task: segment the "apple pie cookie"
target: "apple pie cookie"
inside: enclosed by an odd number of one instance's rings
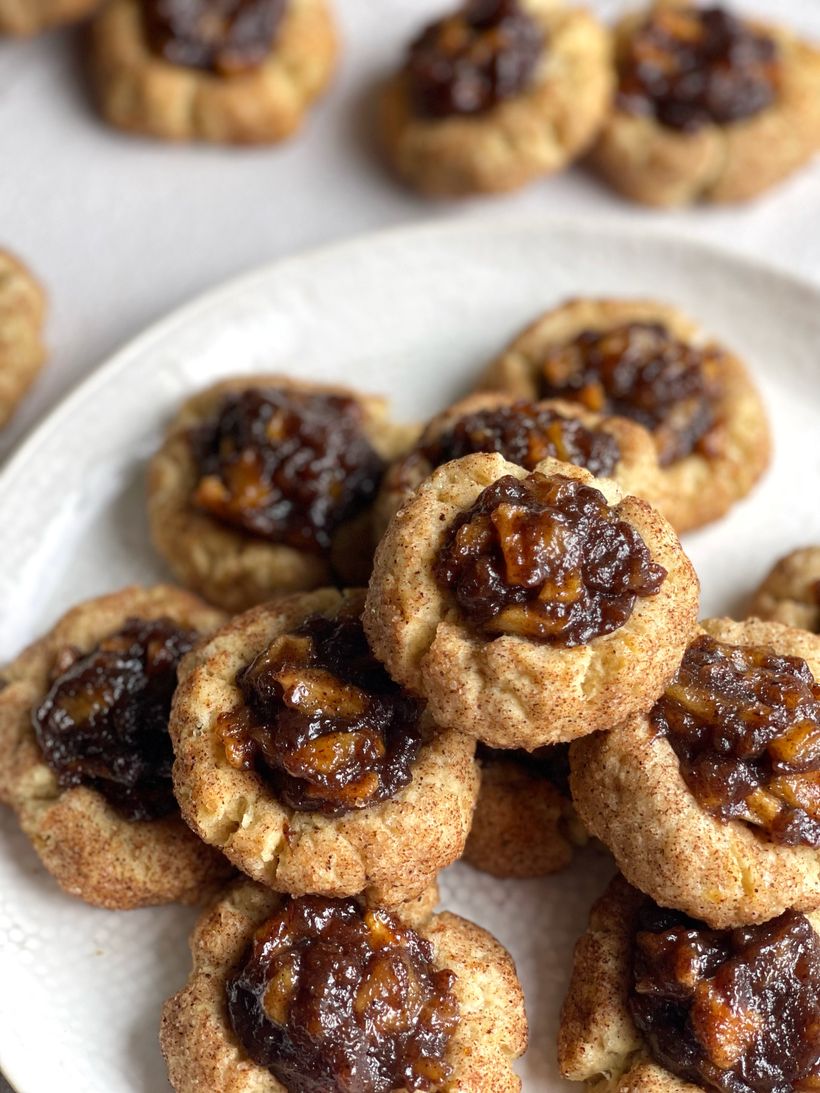
[[[560,398],[576,401],[592,411],[629,417],[649,430],[655,439],[663,487],[657,505],[679,533],[718,519],[738,500],[748,494],[768,466],[771,446],[769,428],[761,399],[743,363],[733,353],[708,337],[678,309],[652,301],[578,298],[544,314],[522,332],[492,364],[481,381],[484,388],[504,390],[521,398]]]
[[[471,735],[493,748],[533,748],[566,741],[620,722],[639,710],[648,710],[676,670],[697,613],[700,586],[673,530],[644,500],[624,495],[616,484],[569,464],[547,458],[530,473],[495,454],[476,454],[440,466],[395,516],[377,550],[364,621],[374,651],[395,679],[425,698],[436,723]]]
[[[122,909],[172,902],[197,902],[231,872],[226,860],[198,839],[182,821],[172,792],[171,770],[173,758],[168,721],[179,661],[224,618],[188,593],[170,587],[130,588],[79,604],[2,671],[0,695],[0,799],[13,809],[44,865],[65,891],[99,907]]]
[[[675,910],[665,910],[617,877],[592,911],[588,928],[576,947],[573,973],[559,1032],[559,1066],[564,1076],[606,1093],[696,1093],[706,1091],[776,1090],[788,1093],[815,1088],[820,1080],[817,1033],[820,1022],[820,916],[789,911],[770,922],[731,930],[716,930]]]
[[[806,912],[820,906],[820,637],[773,622],[706,620],[690,641],[677,674],[651,712],[610,731],[572,744],[571,754],[571,789],[577,810],[588,829],[609,847],[626,879],[663,905],[675,907],[720,929],[763,922],[791,908]]]
[[[820,150],[820,51],[781,27],[746,20],[722,6],[700,7],[689,0],[659,0],[646,11],[625,15],[615,32],[618,87],[613,108],[590,157],[594,167],[617,189],[633,200],[656,206],[682,205],[697,201],[732,202],[753,198],[791,174]]]
[[[149,468],[148,505],[153,542],[179,581],[226,610],[238,611],[268,600],[276,593],[316,588],[330,583],[355,584],[368,580],[374,547],[371,510],[387,461],[401,453],[408,442],[408,428],[390,423],[384,400],[332,386],[306,383],[279,376],[262,375],[223,380],[186,401]]]
[[[463,851],[478,790],[479,775],[474,759],[475,741],[459,733],[437,730],[421,701],[394,683],[370,652],[361,623],[364,592],[326,589],[294,595],[252,610],[230,622],[184,664],[170,724],[176,755],[173,781],[184,817],[205,841],[221,849],[240,870],[278,892],[340,896],[364,894],[369,902],[394,906],[417,895]]]
[[[527,1046],[527,1025],[522,992],[511,957],[487,931],[451,913],[432,913],[438,896],[434,888],[392,912],[363,906],[358,900],[311,896],[289,899],[246,880],[229,887],[197,925],[191,941],[194,966],[186,986],[164,1005],[160,1038],[175,1093],[285,1093],[297,1090],[353,1090],[368,1093],[447,1089],[455,1093],[518,1093],[522,1084],[511,1067]]]
[[[384,90],[380,104],[380,130],[388,159],[398,175],[410,185],[430,195],[456,197],[477,193],[509,191],[564,167],[589,147],[604,119],[613,89],[609,34],[588,12],[549,0],[466,0],[462,7],[427,27],[410,46],[405,64]]]
[[[92,70],[102,113],[110,123],[122,129],[169,140],[248,144],[271,143],[285,139],[300,127],[311,105],[324,91],[334,71],[338,47],[334,18],[326,0],[167,0],[108,0],[93,22],[91,49]]]

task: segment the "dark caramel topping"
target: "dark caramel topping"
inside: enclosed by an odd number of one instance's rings
[[[498,453],[511,462],[532,471],[542,459],[553,458],[584,467],[597,476],[611,476],[620,458],[620,450],[617,440],[604,430],[588,427],[576,419],[564,416],[552,409],[523,401],[515,404],[477,411],[458,420],[444,433],[429,441],[423,441],[418,449],[433,468],[473,453]]]
[[[460,11],[427,27],[411,45],[405,69],[411,102],[415,112],[422,117],[441,118],[453,115],[475,115],[487,112],[501,102],[516,96],[527,89],[544,47],[544,35],[537,22],[523,10],[517,0],[469,0]]]
[[[696,131],[709,124],[726,125],[755,116],[772,104],[778,95],[779,69],[778,47],[773,40],[720,7],[690,8],[667,7],[655,11],[635,33],[620,67],[619,105],[630,112],[653,115],[663,126],[686,132]]]
[[[597,412],[620,415],[635,420],[654,434],[660,462],[665,466],[694,452],[706,455],[714,454],[720,437],[715,405],[722,394],[721,372],[722,356],[712,345],[700,349],[674,338],[663,324],[634,322],[609,329],[584,331],[567,344],[551,351],[542,364],[540,396],[570,398]]]
[[[513,761],[537,777],[543,778],[556,788],[567,800],[571,799],[569,780],[570,775],[569,752],[569,744],[561,744],[542,746],[530,752],[520,749],[495,749],[479,743],[476,753],[477,758],[484,763],[499,761]]]
[[[365,508],[375,494],[384,471],[383,463],[363,432],[363,412],[358,402],[352,398],[271,388],[253,389],[227,395],[216,418],[192,434],[192,441],[201,477],[193,497],[194,504],[217,518],[267,540],[314,553],[328,551],[334,530]]]
[[[292,1093],[391,1093],[395,1090],[440,1091],[452,1072],[445,1059],[449,1041],[459,1022],[458,1004],[452,990],[455,974],[435,967],[432,946],[418,934],[381,909],[364,912],[354,900],[334,900],[314,896],[293,900],[258,929],[249,948],[227,984],[227,1004],[232,1027],[251,1059],[268,1069]]]
[[[655,729],[668,738],[679,759],[682,776],[698,802],[707,812],[724,821],[742,820],[752,824],[780,844],[820,846],[820,689],[807,663],[799,658],[780,655],[765,647],[728,645],[703,635],[689,645],[679,671],[650,716]]]
[[[619,519],[600,491],[563,475],[546,476],[537,472],[523,480],[507,475],[483,491],[471,509],[459,515],[446,533],[434,572],[440,586],[452,594],[463,614],[474,625],[491,634],[512,634],[573,647],[619,629],[630,618],[637,598],[657,594],[667,572],[653,561],[643,539],[631,525]]]
[[[286,7],[287,0],[140,0],[147,39],[152,51],[173,65],[205,70],[224,76],[242,73],[260,66],[270,54]]]
[[[809,1093],[820,1086],[820,941],[807,918],[791,911],[768,924],[729,931],[715,931],[680,914],[647,904],[639,915],[630,998],[631,1013],[655,1060],[682,1079],[727,1093]]]
[[[219,717],[217,726],[230,764],[241,769],[256,770],[271,782],[280,798],[293,809],[336,815],[365,807],[392,796],[409,783],[422,740],[420,721],[423,704],[403,692],[371,654],[359,617],[344,614],[332,619],[319,615],[312,616],[299,628],[276,639],[236,678],[245,704]]]
[[[55,662],[52,686],[39,708],[32,712],[33,728],[47,765],[54,771],[61,787],[87,786],[99,792],[129,820],[151,820],[167,814],[176,807],[171,780],[173,753],[168,728],[171,701],[177,684],[177,666],[196,641],[197,635],[166,618],[154,620],[129,619],[120,631],[105,639],[95,650],[84,656],[73,649],[64,649]]]

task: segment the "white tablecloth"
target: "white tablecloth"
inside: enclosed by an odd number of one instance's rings
[[[533,211],[589,217],[618,214],[639,223],[660,223],[747,253],[820,282],[820,161],[754,206],[660,214],[627,205],[579,169],[508,198],[432,205],[397,187],[384,173],[372,148],[370,117],[371,92],[383,73],[398,61],[404,41],[423,20],[442,9],[442,0],[337,0],[345,46],[340,75],[328,99],[316,110],[303,133],[282,149],[249,150],[171,147],[121,136],[98,122],[84,84],[81,34],[60,32],[34,41],[0,43],[0,245],[15,249],[47,284],[51,299],[48,337],[52,352],[48,368],[17,419],[0,437],[0,456],[8,452],[53,403],[128,338],[198,292],[248,268],[291,253],[372,229],[434,217],[519,215]],[[744,0],[746,8],[788,22],[820,40],[820,1],[812,0]],[[623,5],[598,0],[599,11],[609,14]]]

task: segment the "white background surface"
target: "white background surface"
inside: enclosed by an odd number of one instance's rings
[[[370,141],[369,102],[374,83],[397,61],[407,37],[447,0],[337,0],[346,49],[337,83],[296,140],[281,148],[248,151],[170,147],[120,136],[97,121],[83,82],[81,35],[63,31],[32,42],[0,43],[0,245],[17,250],[47,284],[53,304],[48,329],[53,358],[36,391],[12,427],[0,435],[0,457],[64,393],[123,342],[191,296],[242,270],[303,249],[373,228],[433,217],[483,217],[532,212],[594,216],[620,214],[637,224],[665,225],[757,256],[820,282],[820,162],[751,207],[661,214],[628,206],[580,170],[538,184],[517,196],[435,207],[398,188],[381,170]],[[820,40],[819,0],[746,0],[745,7],[791,23]],[[20,839],[13,844],[28,886],[45,899],[52,893]],[[153,1033],[153,1016],[128,1052],[134,1066]],[[74,949],[74,936],[62,929],[49,942],[55,953]],[[23,964],[29,969],[38,963],[39,942],[33,941]],[[160,919],[143,940],[167,939]],[[624,5],[599,1],[595,6],[611,13]],[[61,1057],[54,1064],[70,1075],[70,1059]],[[169,934],[178,943],[185,930],[179,923]],[[492,277],[492,257],[477,258]],[[92,928],[86,948],[103,940]],[[708,275],[703,289],[712,296],[715,285]],[[151,1079],[136,1087],[157,1093]],[[579,925],[564,914],[567,929]],[[33,1093],[52,1087],[38,1083]]]
[[[186,299],[230,276],[271,259],[372,228],[429,217],[484,217],[528,210],[589,215],[621,213],[638,222],[663,223],[756,255],[820,281],[820,162],[751,207],[661,214],[629,206],[579,169],[537,184],[517,196],[435,206],[399,189],[383,172],[371,146],[369,108],[373,88],[382,74],[399,60],[404,43],[419,25],[453,0],[336,0],[345,47],[337,83],[296,140],[279,148],[252,151],[170,147],[124,136],[105,128],[94,114],[83,79],[81,35],[62,31],[35,41],[0,43],[0,244],[18,250],[49,285],[53,307],[48,336],[53,350],[51,365],[14,425],[0,436],[0,457],[55,399],[127,339]],[[820,0],[743,0],[743,7],[789,23],[820,40]],[[609,15],[627,6],[617,0],[594,0],[593,5]]]

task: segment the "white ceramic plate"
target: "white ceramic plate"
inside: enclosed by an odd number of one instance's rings
[[[764,390],[775,428],[778,455],[762,486],[725,521],[686,540],[703,582],[704,613],[732,612],[779,552],[820,538],[818,352],[820,348],[820,295],[807,286],[679,238],[619,226],[530,220],[525,223],[455,224],[383,234],[273,266],[219,290],[169,318],[118,354],[46,420],[0,476],[0,661],[13,655],[75,601],[133,581],[151,581],[166,575],[149,547],[142,504],[144,461],[181,398],[225,374],[270,370],[338,381],[389,394],[404,418],[429,414],[463,391],[487,358],[538,311],[573,294],[652,295],[681,305],[748,359]],[[118,914],[92,910],[60,894],[7,814],[0,822],[0,1066],[21,1093],[156,1093],[167,1088],[156,1036],[159,1005],[184,981],[188,966],[186,939],[194,914],[175,908]],[[527,1093],[556,1089],[553,1043],[574,940],[584,924],[589,903],[612,869],[602,854],[589,853],[556,879],[501,884],[458,865],[443,878],[444,903],[492,930],[515,954],[527,992],[532,1045],[520,1069]]]

